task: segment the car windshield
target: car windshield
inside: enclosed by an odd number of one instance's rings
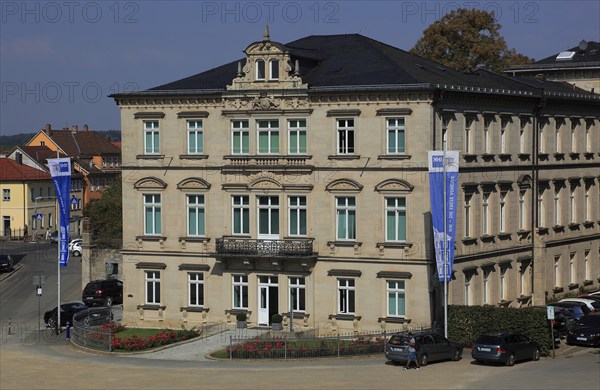
[[[394,335],[390,338],[389,342],[390,344],[397,345],[401,345],[408,344],[409,340],[410,340],[407,336],[403,335]]]
[[[500,344],[500,336],[490,335],[481,335],[476,341],[477,344],[491,344],[496,345]]]

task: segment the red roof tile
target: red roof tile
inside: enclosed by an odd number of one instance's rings
[[[0,158],[0,181],[22,181],[45,180],[51,180],[51,177],[49,173],[36,169],[26,165],[19,164],[14,160],[6,158]]]

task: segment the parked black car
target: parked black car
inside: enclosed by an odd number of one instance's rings
[[[430,362],[444,360],[460,360],[462,353],[462,347],[457,343],[452,342],[436,332],[415,332],[413,336],[416,342],[416,354],[420,365],[425,366]],[[400,362],[406,362],[408,357],[408,343],[410,339],[407,333],[399,333],[390,337],[388,341],[386,353],[386,358],[396,364]]]
[[[536,361],[540,359],[540,346],[521,333],[513,331],[485,334],[478,337],[472,348],[472,358],[479,363],[489,362],[502,363],[512,367],[517,361],[530,359]]]
[[[4,254],[0,254],[0,272],[7,272],[12,271],[14,266],[14,262],[12,256],[10,255]]]
[[[585,303],[575,302],[556,302],[548,305],[553,306],[559,308],[563,308],[569,310],[573,315],[576,321],[584,316],[591,313],[591,311]]]
[[[59,237],[59,232],[57,231],[51,232],[50,243],[54,244],[58,243]]]
[[[73,317],[76,313],[87,309],[87,306],[80,302],[72,302],[68,303],[61,304],[61,319],[60,317],[61,326],[65,326],[68,321],[71,325],[73,322]],[[56,325],[58,318],[57,311],[57,307],[54,308],[45,312],[44,317],[44,321],[48,327],[52,328],[56,327]]]
[[[578,321],[576,322],[575,326],[567,335],[567,344],[574,344],[600,347],[600,313],[593,313],[583,317]]]
[[[102,305],[107,306],[111,306],[114,304],[121,304],[123,301],[123,283],[118,280],[110,279],[112,280],[97,280],[89,282],[84,289],[82,295],[82,299],[85,304],[89,306]]]

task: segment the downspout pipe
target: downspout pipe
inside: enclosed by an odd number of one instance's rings
[[[532,125],[532,154],[533,158],[532,171],[532,192],[531,196],[533,208],[531,206],[531,223],[532,245],[531,249],[532,253],[531,270],[531,283],[532,305],[535,295],[535,265],[536,237],[537,233],[536,228],[538,224],[539,215],[540,211],[538,207],[537,197],[539,192],[539,152],[541,140],[539,138],[539,128],[541,124],[540,117],[540,113],[545,106],[546,101],[544,95],[544,89],[542,89],[539,101],[533,112]]]

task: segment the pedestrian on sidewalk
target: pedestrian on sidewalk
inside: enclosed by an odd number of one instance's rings
[[[46,240],[49,240],[51,237],[51,233],[49,227],[47,227],[45,237]]]
[[[410,368],[411,361],[414,361],[416,365],[416,369],[419,370],[420,368],[416,353],[416,341],[411,332],[409,332],[408,335],[409,340],[408,343],[408,350],[409,352],[407,361],[406,365],[404,369],[407,370]]]

